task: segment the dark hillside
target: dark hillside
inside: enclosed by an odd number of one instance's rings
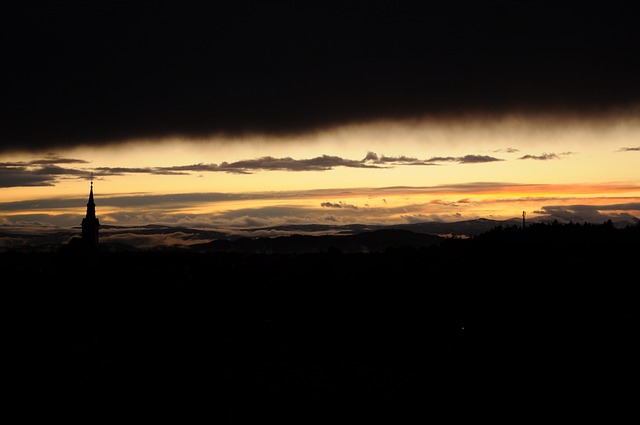
[[[616,229],[606,223],[599,225],[544,224],[527,227],[500,227],[469,239],[450,239],[426,247],[394,246],[376,252],[350,253],[337,248],[318,253],[164,252],[99,252],[92,256],[58,253],[0,254],[4,271],[13,278],[3,281],[3,297],[10,306],[10,329],[16,338],[7,345],[16,359],[11,369],[19,376],[20,392],[44,406],[48,400],[71,415],[80,406],[115,416],[121,407],[143,416],[188,420],[190,416],[225,423],[360,423],[376,419],[396,423],[447,417],[459,419],[486,417],[514,420],[560,416],[628,410],[638,402],[633,391],[640,377],[637,342],[640,337],[640,291],[637,274],[640,245],[639,226]]]

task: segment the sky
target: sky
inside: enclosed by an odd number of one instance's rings
[[[596,222],[640,218],[640,30],[629,4],[537,2],[413,3],[395,2],[238,2],[222,6],[184,2],[61,2],[6,4],[2,7],[2,115],[0,119],[0,230],[78,228],[85,213],[91,181],[100,225],[137,227],[149,224],[214,229],[252,229],[287,224],[390,224],[522,217]]]

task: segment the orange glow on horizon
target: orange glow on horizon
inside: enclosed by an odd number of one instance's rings
[[[330,129],[310,135],[297,135],[282,140],[257,136],[241,140],[184,140],[180,138],[138,141],[101,148],[79,148],[48,155],[12,155],[1,159],[4,165],[0,190],[0,223],[34,222],[75,224],[85,212],[90,173],[94,173],[94,195],[98,217],[119,225],[139,225],[154,223],[252,226],[301,222],[340,223],[397,223],[436,220],[451,221],[483,217],[501,219],[519,217],[524,210],[534,216],[575,207],[577,217],[588,205],[593,218],[601,211],[639,216],[640,184],[637,171],[640,148],[634,147],[640,133],[640,121],[635,117],[599,122],[565,121],[512,116],[496,121],[485,120],[382,122]]]

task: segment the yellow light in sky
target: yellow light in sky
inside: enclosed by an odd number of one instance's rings
[[[94,171],[94,192],[98,214],[125,221],[125,213],[151,220],[150,214],[167,216],[231,217],[233,211],[256,214],[269,208],[282,214],[303,214],[303,219],[358,221],[410,220],[414,218],[459,219],[486,216],[508,218],[519,215],[522,210],[535,211],[546,205],[596,204],[636,202],[639,196],[638,152],[623,149],[636,147],[640,134],[640,119],[627,117],[594,123],[577,120],[559,121],[547,118],[530,119],[514,116],[494,121],[482,120],[386,122],[341,127],[317,133],[280,138],[256,136],[241,140],[233,139],[186,140],[177,138],[161,140],[143,140],[101,148],[78,148],[58,152],[48,157],[86,161],[57,164],[70,172],[52,176],[51,186],[21,186],[0,188],[0,202],[8,205],[0,214],[83,214],[89,188],[88,175]],[[262,157],[289,158],[298,171],[276,169],[246,168],[243,173],[195,170],[190,167],[199,164],[218,166],[243,161],[249,163]],[[109,199],[125,196],[218,193],[234,195],[229,199],[210,201],[180,199],[175,202],[150,200],[150,205],[131,205],[124,199],[113,205]],[[371,151],[381,158],[405,158],[428,163],[420,165],[386,162],[359,164],[380,167],[368,169],[358,165]],[[325,155],[345,161],[325,170],[304,170],[305,162]],[[71,198],[79,199],[79,206],[37,207],[39,202]],[[6,163],[27,163],[43,155],[9,155],[0,159]],[[10,207],[15,202],[26,202],[19,211]],[[239,199],[237,194],[258,195]]]

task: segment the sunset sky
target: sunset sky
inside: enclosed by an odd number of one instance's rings
[[[327,2],[302,6],[295,2],[239,2],[238,6],[199,8],[186,2],[49,2],[45,5],[2,6],[3,75],[0,126],[0,228],[78,227],[85,214],[92,175],[97,217],[102,225],[129,226],[156,224],[218,229],[265,227],[282,224],[381,224],[464,220],[477,218],[508,219],[523,215],[600,223],[609,218],[640,218],[640,33],[636,15],[620,6],[526,2],[447,6],[412,6],[399,2]]]

